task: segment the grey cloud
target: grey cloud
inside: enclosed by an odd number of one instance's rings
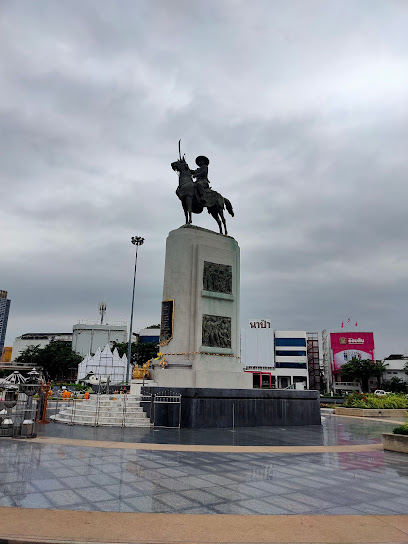
[[[405,218],[407,163],[405,145],[407,133],[406,79],[398,74],[408,65],[407,12],[398,3],[370,2],[370,9],[363,3],[313,1],[306,10],[304,1],[290,3],[267,0],[255,3],[220,1],[131,2],[75,1],[63,4],[41,0],[34,10],[31,2],[10,2],[1,4],[1,120],[0,194],[8,236],[3,242],[1,282],[12,298],[8,342],[16,335],[36,329],[69,328],[78,317],[92,317],[101,298],[108,298],[108,310],[117,318],[128,316],[133,258],[132,234],[145,235],[137,281],[136,327],[159,320],[166,234],[183,223],[182,208],[174,193],[178,179],[168,166],[176,156],[179,137],[190,164],[202,152],[210,157],[210,177],[213,187],[231,200],[237,217],[227,217],[230,232],[241,243],[242,324],[254,317],[270,317],[277,328],[335,329],[351,312],[363,327],[375,330],[379,354],[405,350],[405,295],[407,222]],[[215,229],[214,220],[206,214],[193,218],[198,225]]]

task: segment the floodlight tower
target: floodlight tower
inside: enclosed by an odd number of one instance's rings
[[[99,305],[99,312],[101,316],[101,325],[103,324],[104,314],[105,316],[107,306],[106,305],[104,302],[101,302]]]
[[[132,336],[133,316],[134,302],[135,286],[137,265],[138,247],[144,243],[144,238],[137,236],[133,236],[130,242],[136,246],[135,255],[135,261],[134,272],[133,285],[132,300],[131,309],[130,324],[129,337],[128,348],[128,352],[127,359],[128,357],[126,376],[126,384],[130,383],[129,382],[129,369],[131,362],[131,350]]]

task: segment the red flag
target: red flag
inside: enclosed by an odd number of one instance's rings
[[[341,328],[345,327],[344,326],[344,323],[342,321]]]
[[[358,324],[357,325],[357,321],[355,324],[356,328]]]

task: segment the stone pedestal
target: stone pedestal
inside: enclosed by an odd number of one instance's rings
[[[225,388],[241,389],[252,388],[252,375],[244,373],[240,357],[240,328],[239,323],[240,297],[239,293],[240,277],[240,255],[238,243],[231,237],[222,235],[195,226],[184,226],[169,233],[167,240],[163,295],[160,349],[169,364],[166,369],[155,368],[153,379],[160,386],[166,387]]]
[[[145,386],[146,387],[153,387],[157,385],[157,384],[154,380],[146,379],[145,380],[141,379],[133,379],[131,380],[130,391],[130,395],[133,396],[140,396],[141,394],[141,388]]]

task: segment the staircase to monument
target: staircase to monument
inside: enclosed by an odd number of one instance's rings
[[[150,402],[147,396],[139,396],[139,397],[127,395],[114,396],[110,395],[94,395],[87,400],[79,401],[73,401],[65,403],[57,413],[50,418],[56,422],[74,425],[107,426],[132,427],[151,427],[150,421],[143,409],[142,403]]]

